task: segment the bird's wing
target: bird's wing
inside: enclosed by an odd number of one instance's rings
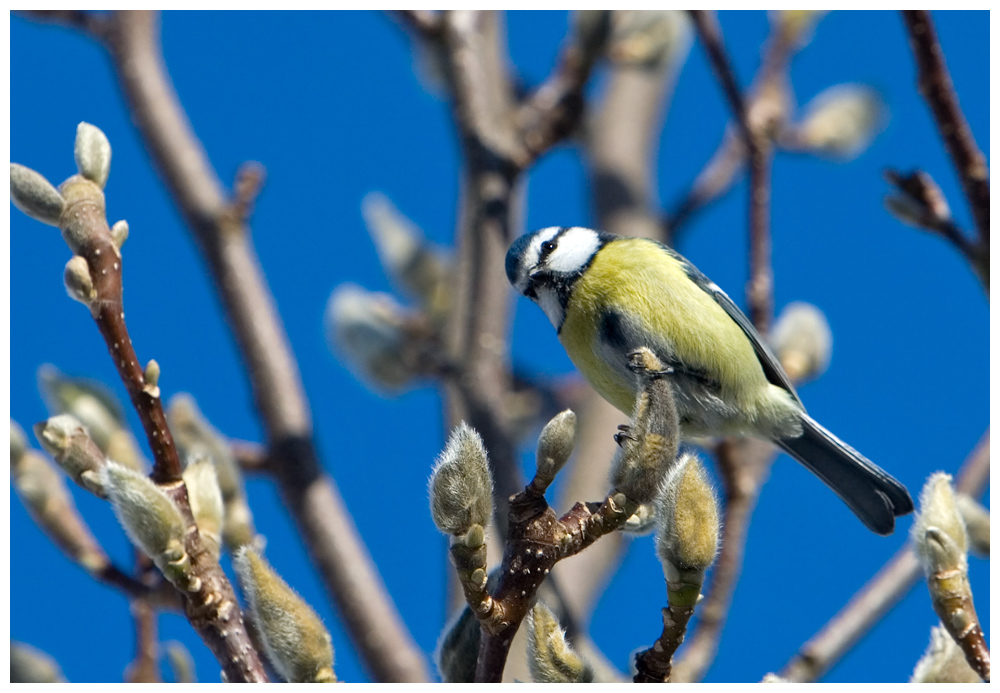
[[[768,381],[788,391],[799,405],[804,407],[796,392],[793,384],[776,357],[748,318],[722,289],[682,256],[666,246],[663,246],[671,256],[681,264],[688,276],[717,302],[749,338]]]

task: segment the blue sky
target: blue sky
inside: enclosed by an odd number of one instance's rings
[[[418,644],[431,653],[444,620],[445,546],[427,512],[426,479],[443,440],[440,400],[431,386],[385,399],[355,380],[326,348],[321,319],[330,290],[346,280],[390,292],[362,220],[359,205],[366,192],[381,190],[438,244],[452,243],[460,162],[447,104],[425,90],[416,75],[406,37],[380,13],[182,13],[163,17],[163,49],[176,89],[215,168],[227,184],[243,160],[262,161],[269,175],[252,221],[257,249],[303,372],[321,452]],[[899,224],[882,208],[882,169],[922,167],[941,185],[962,228],[973,228],[960,187],[915,82],[913,63],[898,13],[836,12],[821,20],[813,42],[793,63],[792,80],[800,105],[836,82],[866,82],[881,91],[892,117],[865,154],[848,164],[786,154],[775,160],[772,216],[776,307],[804,299],[824,309],[836,339],[830,370],[799,393],[814,417],[901,480],[915,497],[929,472],[955,471],[989,425],[989,302],[961,257],[938,237]],[[124,252],[126,315],[140,359],[157,358],[164,395],[190,391],[216,426],[233,437],[261,439],[240,361],[191,238],[150,165],[103,50],[79,34],[14,18],[10,19],[10,159],[36,169],[57,183],[74,172],[72,148],[76,124],[83,119],[104,129],[115,151],[106,194],[110,219],[128,219],[132,231]],[[774,467],[751,526],[745,569],[709,681],[753,681],[778,668],[902,545],[912,520],[904,517],[890,539],[872,535],[806,471],[783,456]],[[37,529],[11,491],[10,636],[54,654],[72,681],[116,681],[132,655],[131,622],[125,600],[69,564]],[[67,299],[60,279],[69,251],[55,231],[10,208],[10,414],[26,428],[47,416],[34,384],[41,363],[102,380],[127,399],[85,308]],[[729,113],[699,45],[692,46],[664,128],[658,165],[659,195],[668,204],[685,189],[720,141]],[[649,537],[637,540],[594,616],[592,632],[612,662],[624,669],[630,652],[649,645],[659,632],[659,609],[665,602],[662,574]],[[908,677],[937,620],[920,585],[827,678],[832,681],[901,681]],[[270,482],[251,479],[250,500],[272,564],[320,612],[333,634],[341,680],[366,680]],[[679,249],[741,304],[746,273],[746,188],[742,185],[691,223]],[[959,97],[979,146],[989,152],[989,14],[939,12],[934,15]],[[577,151],[566,145],[537,163],[528,178],[526,230],[550,225],[595,224]],[[514,12],[508,17],[511,58],[528,84],[548,74],[568,22],[564,12]],[[552,377],[573,372],[542,312],[522,299],[515,322],[513,357],[530,371]],[[755,71],[767,26],[764,13],[736,12],[720,16],[728,48],[744,86]],[[77,492],[77,504],[109,552],[127,564],[129,548],[107,505]],[[161,617],[162,640],[181,640],[193,651],[202,680],[215,680],[218,666],[181,616]],[[989,631],[989,563],[972,558],[971,573],[979,615]]]

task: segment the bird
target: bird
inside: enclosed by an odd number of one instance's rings
[[[638,384],[629,366],[629,353],[647,346],[670,370],[682,438],[710,436],[746,435],[774,442],[831,488],[869,529],[883,536],[894,531],[895,518],[913,511],[913,501],[904,485],[824,428],[807,413],[788,375],[754,326],[726,293],[680,254],[655,240],[616,235],[579,226],[543,228],[515,239],[506,256],[505,271],[515,289],[539,305],[554,327],[571,361],[604,399],[630,416],[636,401]]]

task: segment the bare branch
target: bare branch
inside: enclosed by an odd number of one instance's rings
[[[931,110],[947,150],[957,171],[974,218],[980,241],[988,256],[990,220],[990,202],[989,177],[984,156],[977,146],[958,100],[929,11],[923,10],[903,10],[902,15],[907,28],[917,68],[919,89]]]

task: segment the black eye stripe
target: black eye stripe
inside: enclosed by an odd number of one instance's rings
[[[550,239],[541,243],[538,264],[542,263],[547,259],[549,255],[556,250],[558,240],[568,229],[568,227],[563,227]]]

